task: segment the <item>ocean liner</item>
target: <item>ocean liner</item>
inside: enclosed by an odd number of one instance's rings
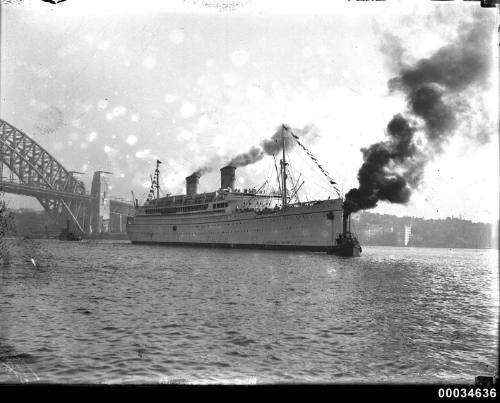
[[[151,190],[147,201],[141,206],[134,200],[136,216],[128,218],[127,233],[131,243],[145,243],[215,247],[278,249],[320,251],[342,256],[360,256],[361,248],[355,236],[350,230],[350,222],[349,215],[343,213],[343,200],[341,196],[333,199],[290,203],[298,187],[287,189],[288,164],[286,160],[285,131],[289,129],[283,125],[282,132],[282,156],[279,173],[276,165],[277,180],[280,191],[266,192],[255,189],[239,189],[235,188],[236,176],[236,166],[228,165],[220,169],[221,177],[220,188],[212,192],[198,193],[200,174],[196,172],[186,178],[186,194],[160,197],[159,189],[160,161],[157,161],[155,175],[151,179]],[[294,133],[290,132],[297,143],[308,152]]]

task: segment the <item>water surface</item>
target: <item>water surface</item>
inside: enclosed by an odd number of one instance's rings
[[[54,240],[12,241],[10,264],[0,267],[0,382],[121,383],[195,382],[200,383],[264,383],[275,382],[368,383],[473,382],[476,375],[492,376],[498,357],[498,268],[497,251],[483,250],[364,247],[362,258],[348,259],[319,253],[215,249],[132,245],[125,241],[98,241],[64,242]]]

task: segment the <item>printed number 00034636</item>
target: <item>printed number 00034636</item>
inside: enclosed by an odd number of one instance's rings
[[[440,388],[438,391],[438,397],[441,398],[496,398],[496,388]]]

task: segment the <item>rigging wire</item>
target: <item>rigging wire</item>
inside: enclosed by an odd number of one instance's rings
[[[319,164],[317,160],[309,150],[299,141],[299,137],[292,132],[294,131],[290,131],[291,136],[295,139],[296,143],[299,145],[314,162],[321,171],[329,181],[332,186],[338,195],[340,196],[340,192],[336,186],[335,187],[336,182],[331,177],[329,173]]]
[[[308,166],[315,175],[316,175],[323,181],[325,180],[324,176],[320,175],[317,171],[311,164],[309,160],[305,160],[300,153],[295,150],[291,150],[293,151],[289,154],[291,160],[291,155],[296,156]],[[298,198],[298,193],[301,189],[301,193],[305,196],[307,202],[310,199],[307,191],[302,187],[306,181],[304,180],[302,183],[298,184],[298,187],[294,184],[295,187],[297,187],[297,191],[292,195]],[[313,180],[309,180],[318,187],[324,189],[329,195],[331,191],[331,187],[326,187],[320,183]],[[299,172],[299,178],[296,182],[300,182],[300,176],[302,176],[302,172],[297,171],[291,163],[288,168],[290,173],[295,172]]]
[[[316,168],[313,164],[313,162],[309,159],[304,159],[302,153],[301,153],[295,150],[293,150],[293,155],[297,156],[301,161],[305,163],[310,170],[322,183],[326,185],[325,179],[326,180],[327,180],[325,176],[320,174]],[[322,186],[324,189],[328,189],[328,191],[331,191],[331,187],[327,186],[329,187],[326,188]],[[329,181],[328,184],[329,186]]]
[[[302,155],[303,154],[296,151],[297,150],[292,150],[293,155],[297,156],[302,162],[304,162],[314,175],[316,176],[323,182],[326,180],[325,176],[320,174],[317,170],[313,165],[310,159],[304,159]],[[331,191],[331,188],[328,188],[328,191]],[[323,189],[327,189],[323,187],[322,185]]]
[[[300,202],[298,195],[299,189],[300,191],[302,187],[306,181],[304,179],[303,182],[299,185],[294,190],[293,196],[297,198],[298,202]],[[292,176],[295,171],[299,172],[299,176],[297,180],[297,183],[299,183],[303,173],[304,172],[298,171],[290,165],[289,168],[289,172]],[[309,195],[308,195],[306,190],[302,189],[301,193],[302,193],[306,200],[307,201],[309,201]],[[304,161],[300,154],[296,153],[292,150],[293,155],[297,155],[301,160],[308,164],[306,161]],[[292,153],[289,153],[290,158],[291,160],[291,158],[290,154],[292,154]],[[327,189],[320,185],[319,186],[325,188],[323,189]],[[315,183],[317,182],[313,181],[311,182]],[[330,189],[327,190],[330,191]]]
[[[305,180],[303,180],[294,191],[294,192],[291,197],[296,199],[298,203],[301,203],[298,193],[300,189],[301,189],[305,182]]]
[[[297,153],[293,150],[294,155],[298,156],[300,160],[304,162],[311,170],[316,175],[324,182],[325,178],[321,175],[319,175],[309,161],[302,158],[301,154]],[[329,193],[331,192],[331,188],[330,187],[326,187],[322,184],[315,181],[310,178],[307,179]]]
[[[292,199],[296,194],[298,190],[297,188],[297,184],[295,182],[294,177],[292,173],[292,169],[291,171],[289,168],[287,177],[288,175],[290,178],[291,183],[292,181],[292,192],[290,196],[290,202]],[[300,200],[296,200],[299,202],[300,202]]]
[[[277,166],[276,159],[276,157],[274,153],[273,155],[274,165],[276,172],[277,179],[279,192],[281,195],[281,180]]]

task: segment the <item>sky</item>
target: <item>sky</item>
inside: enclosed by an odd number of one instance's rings
[[[57,5],[33,0],[1,2],[1,118],[30,135],[69,170],[77,171],[89,190],[94,170],[110,171],[111,195],[129,200],[131,190],[143,201],[147,195],[156,160],[161,160],[161,186],[163,193],[184,193],[186,176],[204,166],[212,168],[200,178],[200,191],[212,191],[220,186],[219,167],[271,137],[282,123],[298,130],[314,127],[314,136],[304,136],[303,142],[344,193],[358,185],[357,175],[364,158],[361,149],[386,139],[386,126],[396,113],[409,114],[404,93],[390,90],[388,81],[397,75],[396,59],[410,66],[456,40],[463,23],[470,21],[486,26],[493,35],[483,45],[495,67],[490,69],[482,87],[472,87],[460,94],[471,112],[459,116],[462,120],[437,155],[428,158],[421,180],[406,204],[393,204],[382,201],[371,212],[430,218],[460,217],[490,223],[498,219],[499,182],[497,13],[494,9],[481,9],[478,2],[428,2],[280,1],[224,0],[124,1],[68,0]],[[301,195],[302,201],[336,196],[329,183],[299,146],[288,153],[296,180],[305,180]],[[256,163],[236,170],[240,188],[260,187],[266,179],[275,181],[273,157],[267,156]],[[36,207],[35,200],[9,195],[11,207]]]

